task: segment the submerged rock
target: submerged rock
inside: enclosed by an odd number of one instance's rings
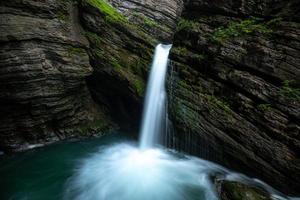
[[[222,200],[273,200],[267,192],[263,190],[253,186],[249,186],[241,183],[235,182],[225,181],[221,181],[217,184],[218,190],[218,191]]]
[[[259,178],[290,194],[299,193],[300,181],[299,143],[300,119],[300,84],[299,1],[295,0],[232,1],[184,0],[185,6],[182,17],[177,26],[172,53],[173,70],[169,80],[169,96],[170,118],[174,121],[175,132],[168,145],[219,163],[231,168]],[[131,129],[138,126],[145,85],[154,47],[159,40],[170,42],[173,36],[177,20],[183,8],[183,0],[160,1],[148,0],[142,2],[135,0],[96,0],[69,1],[53,0],[38,1],[34,0],[21,1],[1,1],[0,65],[0,150],[5,151],[21,149],[24,145],[44,144],[67,138],[102,134],[104,130],[114,127],[115,121],[120,127]]]
[[[171,54],[173,69],[169,77],[169,112],[175,128],[175,133],[169,145],[206,159],[214,161],[233,169],[261,179],[275,186],[280,190],[292,194],[299,194],[300,181],[300,164],[299,160],[300,144],[299,136],[300,128],[300,78],[299,62],[300,48],[299,15],[297,2],[292,0],[288,1],[215,1],[194,0],[186,2],[186,6],[178,25]],[[285,14],[288,9],[290,14]]]

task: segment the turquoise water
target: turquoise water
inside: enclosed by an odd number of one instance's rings
[[[100,146],[102,146],[125,140],[125,137],[118,134],[111,134],[111,135],[100,138],[87,139],[82,141],[74,142],[64,142],[46,147],[19,154],[12,156],[0,156],[0,200],[57,200],[62,199],[65,188],[65,182],[73,173],[74,169],[80,160],[88,156],[98,150]]]
[[[218,196],[211,181],[211,175],[218,174],[222,174],[228,180],[237,181],[252,184],[259,185],[278,199],[283,200],[291,199],[279,196],[271,187],[256,179],[252,179],[241,174],[236,173],[221,166],[205,160],[176,152],[162,147],[155,147],[150,149],[142,150],[138,147],[138,144],[123,134],[115,133],[99,138],[93,138],[75,142],[63,142],[46,147],[29,151],[11,156],[0,156],[0,200],[217,200]]]
[[[75,142],[63,142],[45,147],[10,156],[5,155],[0,157],[0,186],[1,190],[0,195],[0,200],[126,200],[146,200],[150,199],[165,200],[185,200],[183,199],[207,200],[207,195],[214,197],[210,189],[211,187],[206,176],[207,167],[204,166],[205,173],[201,173],[202,169],[202,164],[195,160],[191,160],[182,158],[175,152],[170,152],[166,149],[156,148],[145,151],[140,151],[137,143],[126,136],[122,134],[117,133],[98,138],[93,138]],[[216,198],[208,198],[212,200]]]

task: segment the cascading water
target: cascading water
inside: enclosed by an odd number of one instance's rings
[[[151,147],[156,143],[161,135],[163,126],[164,118],[166,115],[166,101],[165,80],[167,69],[168,61],[168,57],[171,45],[167,45],[159,44],[156,48],[152,66],[150,75],[149,80],[147,86],[142,123],[140,137],[140,148],[145,149]]]
[[[194,157],[180,154],[176,152],[161,148],[153,147],[162,131],[163,116],[165,115],[165,103],[166,99],[165,88],[165,78],[168,60],[168,56],[171,45],[165,45],[159,44],[156,49],[147,90],[143,120],[141,131],[140,145],[130,144],[117,144],[102,148],[81,163],[66,185],[65,200],[82,200],[217,200],[218,196],[211,180],[213,175],[217,174],[221,174],[224,179],[232,180],[260,186],[270,193],[277,199],[287,199],[289,198],[280,196],[275,190],[260,181],[232,172],[216,164]]]

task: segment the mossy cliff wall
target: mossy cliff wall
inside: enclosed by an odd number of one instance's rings
[[[175,129],[175,140],[170,145],[193,154],[212,160],[255,177],[260,178],[282,190],[288,193],[299,193],[300,183],[300,140],[299,136],[300,124],[300,32],[299,1],[216,1],[192,0],[187,2],[181,19],[178,24],[171,56],[174,70],[169,78],[169,91],[170,113]]]
[[[137,8],[130,6],[122,13],[127,4],[114,7],[105,0],[46,0],[42,1],[36,0],[23,1],[12,0],[0,2],[1,27],[0,36],[0,134],[0,151],[15,151],[30,148],[35,144],[39,145],[71,137],[76,137],[100,134],[108,129],[119,127],[132,129],[137,126],[148,68],[151,63],[152,52],[158,39],[170,40],[172,33],[170,28],[175,25],[175,21],[182,7],[177,1],[170,1],[159,7],[151,9],[151,1],[146,1],[148,12],[159,13],[156,18],[149,18],[141,12],[142,16],[133,18],[143,8],[142,4]],[[165,9],[171,4],[176,7],[172,15],[161,13],[161,9]],[[153,32],[148,30],[153,27]]]
[[[173,70],[168,82],[170,115],[175,128],[175,136],[172,140],[171,146],[217,162],[263,180],[290,194],[299,192],[300,184],[299,141],[300,113],[299,92],[300,62],[299,0],[252,0],[248,1],[240,0],[186,0],[184,5],[181,0],[147,0],[143,1],[135,0],[25,0],[2,0],[0,4],[0,46],[0,151],[13,151],[30,148],[32,144],[42,144],[67,138],[97,134],[118,126],[125,129],[135,129],[139,123],[145,83],[155,45],[160,41],[170,42],[174,43],[171,55]],[[185,7],[180,20],[177,19]]]

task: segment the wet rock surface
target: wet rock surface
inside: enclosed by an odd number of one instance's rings
[[[0,8],[1,22],[0,49],[0,63],[1,67],[0,76],[0,113],[0,149],[7,151],[17,151],[71,137],[78,137],[97,134],[117,125],[122,128],[131,129],[136,128],[139,122],[145,82],[147,75],[148,67],[151,63],[154,46],[158,43],[157,39],[168,40],[172,37],[172,31],[183,5],[181,1],[166,2],[162,7],[152,1],[136,2],[111,1],[115,8],[105,1],[100,0],[66,1],[54,0],[38,1],[34,0],[22,1],[12,0],[14,1],[1,1]],[[166,12],[167,7],[171,8]]]
[[[104,128],[108,123],[104,122],[100,124],[95,123],[102,115],[102,111],[95,105],[85,82],[85,78],[93,73],[87,52],[88,46],[88,41],[81,33],[81,27],[78,21],[78,10],[76,5],[70,1],[1,1],[1,28],[0,43],[1,47],[0,56],[1,73],[0,78],[0,98],[1,104],[0,109],[1,115],[0,124],[1,149],[8,151],[15,151],[29,148],[33,145],[52,142],[76,135],[84,135],[83,124],[89,124],[92,129]]]
[[[300,62],[299,0],[227,1],[186,0],[182,19],[177,23],[178,18],[183,8],[183,2],[179,0],[163,1],[110,0],[112,7],[104,1],[95,2],[91,0],[73,1],[49,0],[42,1],[32,0],[21,1],[11,0],[0,2],[0,47],[0,151],[15,151],[38,146],[71,137],[77,137],[96,134],[115,126],[115,122],[122,128],[131,129],[138,127],[145,85],[154,47],[159,41],[170,42],[173,38],[175,25],[177,26],[171,58],[172,64],[168,85],[170,117],[174,123],[175,134],[167,145],[219,163],[252,176],[260,178],[287,194],[297,194],[300,187],[299,136],[300,122],[300,82]],[[223,198],[234,198],[235,194],[228,192]]]
[[[221,200],[268,200],[272,200],[271,196],[265,191],[264,190],[254,186],[250,186],[245,184],[231,181],[226,181],[222,180],[224,181],[218,181],[216,185],[218,193],[219,193]]]
[[[233,169],[241,171],[251,176],[260,178],[288,194],[298,193],[300,173],[299,151],[300,109],[299,88],[300,84],[299,51],[299,37],[298,8],[288,6],[297,3],[293,1],[277,1],[273,4],[269,2],[263,3],[256,1],[247,2],[241,1],[228,2],[222,1],[188,1],[184,12],[177,28],[171,57],[173,70],[169,77],[169,99],[170,115],[174,123],[176,132],[173,141],[168,145],[201,157],[218,162]],[[279,5],[276,11],[272,5]],[[286,16],[287,9],[291,13]]]
[[[183,0],[167,0],[169,1],[161,0],[148,0],[144,1],[134,0],[110,0],[111,3],[134,23],[143,24],[143,27],[152,35],[157,38],[161,41],[166,41],[164,42],[172,43],[172,38],[174,34],[174,30],[176,27],[176,23],[182,11],[183,7]]]
[[[101,9],[101,6],[108,6],[107,3],[100,5],[94,4],[87,0],[80,8],[81,18],[85,33],[90,43],[89,55],[91,65],[93,66],[94,72],[87,81],[93,97],[99,104],[104,104],[110,111],[114,118],[122,128],[130,129],[139,127],[140,117],[145,86],[145,80],[147,79],[155,45],[161,40],[169,40],[173,33],[170,28],[176,24],[175,22],[183,5],[175,1],[165,2],[165,6],[175,4],[176,9],[169,18],[169,13],[164,13],[159,9],[166,9],[166,7],[155,8],[158,5],[151,1],[146,1],[142,3],[122,1],[110,1],[114,5],[116,9],[109,12]],[[161,21],[155,18],[152,18],[145,13],[151,13],[160,17]],[[160,30],[166,30],[160,34],[156,32]],[[168,29],[163,29],[168,26]]]

